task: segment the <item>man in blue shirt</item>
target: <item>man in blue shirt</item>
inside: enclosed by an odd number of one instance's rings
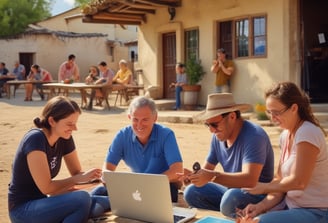
[[[195,172],[185,169],[184,180],[192,183],[184,190],[184,197],[188,204],[193,207],[219,211],[223,214],[229,217],[236,217],[236,209],[243,209],[250,203],[257,203],[263,199],[266,195],[253,195],[246,192],[240,188],[254,187],[259,182],[269,182],[273,179],[274,163],[274,156],[269,137],[261,127],[255,124],[245,120],[241,116],[241,112],[249,110],[251,106],[247,104],[236,104],[231,93],[217,93],[215,94],[210,94],[208,98],[206,110],[198,115],[199,119],[205,121],[205,124],[213,135],[208,156],[202,169]],[[224,171],[215,171],[216,165],[220,163]]]
[[[178,190],[181,185],[177,173],[183,172],[182,158],[178,147],[174,132],[170,129],[160,124],[156,124],[157,118],[157,113],[156,106],[153,100],[142,96],[133,99],[128,110],[128,117],[131,121],[132,124],[122,129],[118,132],[110,145],[104,166],[106,170],[115,171],[118,164],[122,160],[130,167],[133,172],[140,173],[161,174],[165,174],[168,178],[170,182],[171,196],[172,202],[177,202],[178,198]],[[94,189],[91,193],[94,195],[107,195],[106,189],[103,185]]]
[[[17,80],[23,80],[25,79],[26,71],[25,67],[24,65],[19,63],[19,61],[15,61],[13,70],[12,71],[12,72],[16,77]]]

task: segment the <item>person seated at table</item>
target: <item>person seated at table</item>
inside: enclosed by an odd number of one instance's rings
[[[113,83],[122,84],[129,84],[131,80],[132,76],[132,71],[128,68],[127,63],[125,60],[120,60],[119,63],[119,69],[113,79]]]
[[[120,60],[119,63],[119,68],[120,68],[117,72],[113,79],[113,83],[118,84],[124,84],[122,85],[130,84],[130,83],[132,80],[132,71],[128,68],[127,63],[125,60]],[[128,97],[126,93],[124,96],[126,101],[128,101]]]
[[[101,84],[112,85],[113,78],[115,75],[113,71],[108,67],[106,62],[102,61],[98,64],[98,68],[100,72],[100,77],[96,82],[96,84]],[[96,101],[96,105],[98,106],[102,106],[102,102],[104,98],[104,97],[103,93],[99,90],[96,90],[96,95],[95,95],[97,103]]]
[[[12,75],[13,73],[16,77],[16,80],[24,80],[25,78],[26,71],[25,66],[18,61],[15,61],[13,70],[12,71]]]
[[[85,81],[86,84],[95,84],[99,78],[99,71],[97,67],[98,66],[90,66],[89,70],[89,74],[86,76]],[[82,98],[83,104],[82,107],[84,107],[83,105],[86,105],[87,103],[87,94],[86,90],[82,90],[81,92],[81,96]]]
[[[42,68],[38,65],[37,64],[33,64],[31,67],[30,73],[27,78],[28,81],[36,81],[49,82],[53,80],[52,77],[52,75],[46,70]],[[32,101],[32,97],[33,91],[34,88],[33,83],[28,83],[26,84],[25,85],[25,97],[24,101]],[[44,95],[42,87],[42,83],[37,83],[36,85],[35,83],[36,89],[41,98],[41,100],[44,100]]]
[[[0,62],[0,98],[2,97],[2,93],[4,92],[8,94],[9,90],[7,84],[6,86],[6,82],[9,80],[11,80],[15,79],[15,77],[9,74],[9,70],[6,68],[6,64],[4,62]]]
[[[80,76],[79,69],[76,63],[75,62],[76,56],[72,54],[68,56],[68,60],[62,63],[59,68],[58,77],[58,82],[61,82],[66,80],[67,79],[72,80],[76,82],[79,82],[80,80]]]

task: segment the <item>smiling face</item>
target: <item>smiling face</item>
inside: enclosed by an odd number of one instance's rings
[[[71,137],[72,133],[72,132],[77,130],[77,125],[76,125],[80,114],[79,112],[75,112],[63,119],[60,119],[57,123],[50,115],[49,119],[49,123],[51,127],[51,134],[52,134],[65,139],[69,139]]]
[[[298,117],[297,109],[297,105],[293,104],[292,106],[288,107],[279,101],[279,100],[269,96],[266,100],[266,106],[267,114],[275,124],[281,127],[281,128],[288,129],[290,126],[294,121],[294,119]]]
[[[232,127],[230,124],[230,116],[235,113],[227,113],[229,114],[220,115],[206,120],[205,124],[209,129],[211,133],[215,134],[216,138],[221,141],[225,141],[229,139],[231,137],[232,131]]]
[[[138,139],[143,145],[147,143],[149,138],[150,137],[153,126],[157,119],[157,113],[154,114],[151,109],[147,106],[143,106],[143,107],[138,108],[131,112],[128,116],[132,123],[132,128]]]

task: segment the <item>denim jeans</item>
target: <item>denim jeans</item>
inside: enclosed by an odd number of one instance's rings
[[[182,87],[180,86],[176,86],[175,91],[176,105],[176,109],[180,109],[181,107],[181,95]]]
[[[221,185],[214,183],[209,183],[201,187],[197,187],[192,184],[187,187],[184,191],[184,199],[190,206],[198,208],[212,210],[216,211],[220,211],[223,215],[234,218],[236,217],[235,213],[237,208],[242,209],[246,207],[250,203],[257,203],[263,199],[266,195],[252,195],[238,188],[233,188],[229,189]]]
[[[65,194],[30,201],[16,207],[8,213],[10,217],[12,223],[57,223],[59,222],[66,223],[87,222],[89,216],[89,212],[91,205],[91,199],[89,194],[85,191],[76,191]]]
[[[226,93],[230,92],[230,86],[228,85],[224,85],[220,86],[216,86],[215,89],[215,93]]]
[[[268,212],[259,216],[258,218],[260,219],[259,223],[280,223],[284,222],[289,223],[289,222],[294,223],[328,223],[328,209],[306,208],[295,208],[293,209],[276,211]]]

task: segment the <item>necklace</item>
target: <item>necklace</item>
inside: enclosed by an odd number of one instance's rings
[[[294,137],[298,128],[302,125],[304,121],[303,120],[299,120],[295,126],[292,131],[289,131],[282,149],[282,155],[280,163],[282,164],[283,163],[288,159],[291,153],[291,149],[293,145]]]

